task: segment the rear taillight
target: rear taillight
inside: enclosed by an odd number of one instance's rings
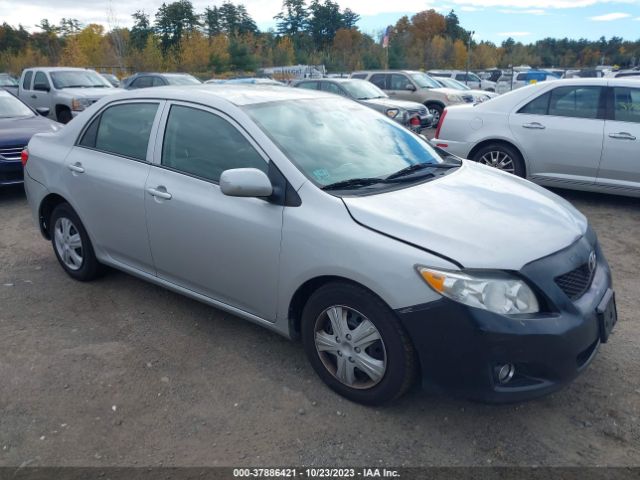
[[[410,124],[413,126],[420,126],[421,124],[421,122],[419,118],[418,117],[414,117],[410,119]]]
[[[445,109],[440,117],[435,134],[435,137],[433,138],[439,138],[440,132],[446,116],[449,110]]]
[[[24,168],[25,165],[26,166],[29,156],[29,153],[27,149],[23,149],[21,153],[21,162]]]

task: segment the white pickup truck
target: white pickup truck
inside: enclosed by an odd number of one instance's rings
[[[40,67],[24,69],[19,82],[17,97],[35,109],[49,109],[49,117],[62,123],[67,123],[80,112],[103,97],[123,91],[117,88],[113,88],[111,84],[94,70],[80,68],[62,67]]]

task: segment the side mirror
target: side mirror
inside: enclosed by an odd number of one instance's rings
[[[238,197],[268,197],[272,195],[273,191],[273,187],[270,180],[263,171],[253,168],[240,168],[227,170],[221,173],[219,184],[223,195]]]
[[[33,88],[35,89],[33,90],[40,91],[48,92],[50,91],[50,87],[44,84],[35,84]]]
[[[405,90],[412,91],[416,91],[416,87],[412,84],[411,85],[410,83],[405,86]]]
[[[48,116],[50,112],[50,108],[42,107],[38,108],[36,108],[37,113],[42,116],[46,117]]]

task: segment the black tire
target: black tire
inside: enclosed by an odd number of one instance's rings
[[[390,402],[404,394],[412,385],[416,376],[417,360],[413,346],[394,312],[379,298],[363,288],[346,282],[335,282],[323,286],[313,293],[304,307],[301,326],[302,340],[306,354],[312,366],[321,379],[334,391],[352,401],[369,405],[378,405]],[[386,360],[386,369],[380,379],[370,387],[353,388],[339,380],[336,376],[325,364],[328,357],[338,360],[337,356],[325,354],[323,358],[316,347],[316,326],[321,324],[324,312],[332,306],[342,306],[358,311],[375,326],[382,340],[382,349],[378,346],[378,352],[383,351],[383,356]],[[363,371],[356,370],[358,376],[363,377]]]
[[[478,150],[473,156],[472,160],[476,162],[491,166],[487,161],[487,156],[490,157],[492,153],[503,155],[507,155],[511,160],[513,167],[512,171],[504,170],[523,178],[526,178],[526,171],[524,162],[520,153],[513,147],[504,143],[490,143]]]
[[[434,114],[434,118],[432,123],[431,128],[437,128],[440,119],[444,110],[444,107],[438,104],[430,103],[425,104],[429,112]]]
[[[100,276],[103,272],[103,267],[96,258],[91,242],[85,229],[80,219],[71,206],[66,203],[60,203],[52,212],[49,223],[51,241],[54,252],[60,264],[67,274],[74,279],[80,281],[90,281]],[[59,219],[62,225],[64,219],[70,220],[72,226],[71,233],[78,233],[81,240],[81,247],[73,250],[81,257],[81,262],[77,268],[71,268],[66,264],[59,251],[58,240],[56,234]]]
[[[66,108],[63,108],[58,111],[57,116],[58,121],[63,124],[67,124],[73,118],[70,110]]]

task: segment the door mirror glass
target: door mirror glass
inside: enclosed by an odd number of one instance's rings
[[[241,197],[268,197],[272,195],[273,191],[273,187],[268,177],[263,171],[253,168],[238,168],[223,171],[220,177],[219,183],[222,193],[228,196]]]
[[[42,116],[46,117],[49,115],[50,109],[45,107],[39,107],[41,108],[36,108],[37,113]]]

